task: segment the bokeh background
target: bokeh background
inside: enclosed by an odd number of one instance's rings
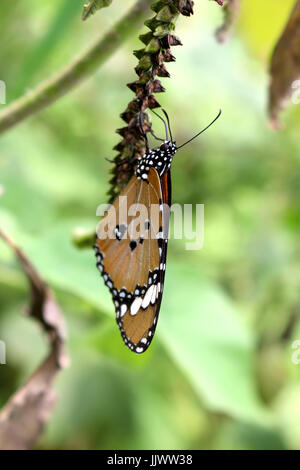
[[[165,290],[157,332],[151,347],[144,355],[134,355],[123,345],[116,325],[110,295],[96,271],[93,251],[76,249],[71,240],[74,228],[94,229],[97,223],[96,206],[107,200],[110,164],[103,157],[113,157],[112,147],[120,140],[113,130],[123,125],[119,116],[133,96],[125,84],[134,80],[136,60],[131,51],[140,47],[136,32],[91,78],[45,111],[1,136],[0,173],[0,225],[17,241],[53,288],[64,313],[68,328],[68,346],[73,365],[61,373],[56,381],[57,405],[38,447],[45,449],[300,449],[300,357],[292,343],[300,338],[299,304],[300,278],[299,261],[300,191],[299,106],[292,105],[283,115],[285,129],[276,134],[268,128],[266,113],[268,77],[267,68],[272,49],[287,20],[294,0],[241,1],[241,10],[234,36],[226,45],[219,45],[214,39],[214,30],[222,21],[222,10],[213,2],[197,2],[193,18],[179,18],[177,33],[185,46],[173,49],[178,61],[168,66],[172,78],[162,81],[168,92],[158,97],[170,116],[174,135],[178,143],[185,141],[210,121],[221,106],[223,117],[207,132],[175,156],[172,170],[174,203],[205,203],[205,245],[201,251],[185,251],[185,240],[170,240]],[[0,52],[0,78],[6,82],[8,103],[66,64],[77,52],[83,50],[102,31],[107,31],[133,2],[114,2],[85,23],[81,23],[82,0],[56,0],[48,2],[18,0],[1,5],[0,25],[2,41]],[[21,313],[28,301],[28,285],[10,250],[0,242],[0,338],[7,344],[7,364],[0,367],[0,405],[4,404],[14,391],[21,386],[46,354],[47,345],[38,325]],[[156,133],[163,131],[159,122],[153,120]]]

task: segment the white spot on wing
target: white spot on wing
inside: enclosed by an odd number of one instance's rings
[[[158,286],[154,285],[153,294],[152,292],[151,300],[151,304],[154,304],[156,300],[157,291],[157,287]]]
[[[142,302],[142,298],[141,297],[137,297],[132,304],[130,308],[130,314],[132,315],[136,315],[141,306]]]
[[[125,314],[127,310],[127,306],[126,304],[122,304],[121,307],[121,316],[122,318]]]
[[[150,286],[146,293],[144,298],[142,302],[142,306],[144,309],[147,308],[150,303],[155,286],[154,284]]]

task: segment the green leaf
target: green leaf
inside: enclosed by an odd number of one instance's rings
[[[113,314],[113,307],[110,294],[107,288],[106,288],[96,267],[96,260],[93,249],[79,250],[74,246],[71,239],[72,231],[76,222],[71,220],[64,223],[58,224],[55,228],[48,231],[36,238],[31,237],[27,239],[23,238],[23,243],[24,249],[32,261],[46,278],[49,283],[88,301],[99,308],[101,312]],[[92,220],[80,221],[81,226],[92,226]]]
[[[39,38],[39,40],[34,42],[30,50],[21,59],[19,66],[19,72],[16,76],[10,88],[10,93],[11,99],[18,97],[28,88],[32,85],[36,75],[42,76],[41,73],[49,62],[49,60],[63,41],[64,36],[68,33],[72,23],[77,16],[82,4],[79,4],[80,0],[71,1],[67,0],[63,0],[59,6],[55,8],[54,16],[42,31],[42,34]]]
[[[267,416],[257,392],[254,364],[254,339],[243,320],[241,312],[237,312],[233,304],[225,295],[218,286],[205,279],[199,269],[175,264],[172,260],[167,267],[166,282],[158,329],[158,335],[163,341],[169,354],[187,376],[201,398],[209,408],[215,411],[224,412],[234,417],[254,422],[264,422]]]
[[[83,9],[82,20],[84,21],[92,15],[96,13],[96,11],[102,8],[110,6],[112,2],[112,0],[91,0],[86,4],[85,4]]]
[[[241,423],[234,421],[225,422],[220,425],[215,437],[213,446],[213,450],[286,450],[286,444],[278,427],[267,427],[245,423]]]

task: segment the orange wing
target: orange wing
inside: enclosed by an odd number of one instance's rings
[[[116,199],[113,205],[98,226],[95,248],[97,259],[97,265],[112,295],[116,312],[116,319],[125,343],[130,349],[138,353],[144,352],[151,343],[155,330],[160,307],[164,279],[167,242],[167,234],[169,223],[169,212],[163,204],[165,200],[169,203],[169,199],[163,192],[159,176],[155,168],[150,168],[147,181],[139,179],[134,175],[124,190]]]

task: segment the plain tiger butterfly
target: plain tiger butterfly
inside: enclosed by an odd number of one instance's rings
[[[166,140],[157,138],[151,130],[152,136],[164,142],[159,146],[150,150],[140,113],[139,117],[141,130],[146,142],[146,153],[138,159],[135,172],[122,192],[115,200],[98,226],[96,242],[94,246],[97,260],[97,266],[112,296],[116,313],[116,320],[124,342],[133,352],[142,353],[148,348],[154,336],[161,304],[164,285],[167,251],[171,200],[171,177],[170,168],[174,154],[182,147],[197,137],[215,122],[219,118],[221,111],[211,123],[188,141],[178,147],[173,140],[167,113],[163,110],[168,123],[160,116],[156,115],[164,122],[166,134]]]

